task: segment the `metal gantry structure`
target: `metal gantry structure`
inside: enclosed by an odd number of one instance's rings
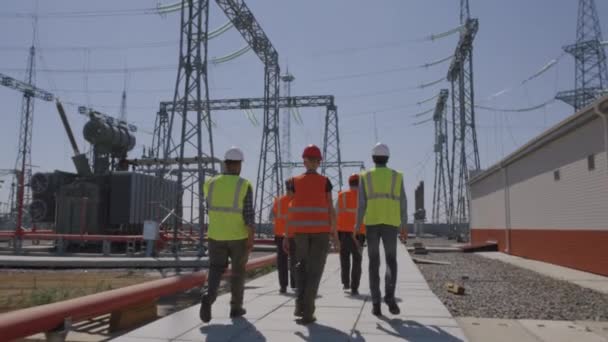
[[[449,92],[447,89],[442,89],[438,96],[433,116],[435,135],[435,143],[434,147],[435,159],[434,191],[433,195],[432,218],[433,223],[447,222],[453,203],[452,198],[448,197],[448,191],[450,179],[449,170],[448,133],[447,110],[447,103]]]
[[[278,108],[299,108],[322,107],[326,108],[323,148],[325,158],[322,164],[322,173],[326,174],[340,189],[343,185],[342,168],[349,164],[342,162],[341,157],[338,124],[338,111],[333,95],[314,95],[312,96],[301,96],[279,97],[277,102],[272,101],[271,107],[277,105]],[[156,122],[162,125],[163,119],[170,111],[184,111],[182,110],[194,111],[200,108],[207,108],[211,111],[242,110],[264,109],[266,105],[266,98],[236,98],[234,99],[225,99],[211,100],[206,103],[198,101],[190,101],[186,103],[178,103],[176,107],[173,102],[161,102]],[[279,162],[279,164],[271,166],[271,169],[285,169],[297,167],[298,163],[283,162]],[[166,130],[161,127],[155,127],[155,132],[160,135]],[[259,212],[266,212],[270,208],[262,207],[255,208]],[[259,217],[261,223],[267,215]],[[161,136],[154,138],[161,141]]]
[[[172,222],[174,234],[176,240],[183,213],[182,203],[185,189],[194,189],[199,192],[204,181],[205,177],[203,157],[213,158],[213,139],[210,113],[207,108],[197,108],[193,110],[194,115],[184,106],[177,110],[177,104],[192,101],[199,101],[208,100],[207,40],[209,10],[209,0],[182,0],[180,26],[180,48],[178,68],[173,100],[174,108],[169,114],[165,133],[166,138],[159,147],[163,150],[164,159],[173,159],[177,160],[176,180],[179,187],[177,194],[175,211]],[[184,161],[186,153],[191,154],[193,147],[196,158],[196,168],[198,172],[192,180],[194,184],[184,184]],[[204,211],[202,197],[198,195],[198,216],[201,227],[203,226]],[[172,173],[166,169],[166,164],[161,164],[160,169],[160,176],[172,178]],[[207,153],[203,152],[203,132],[207,132],[208,144]],[[174,252],[177,252],[177,243],[174,243]],[[175,126],[178,134],[173,134]]]
[[[282,161],[288,163],[292,161],[291,150],[291,108],[284,108],[283,115],[283,120],[281,128],[282,130]],[[285,75],[281,76],[281,80],[283,83],[285,96],[291,97],[291,85],[295,78],[292,74],[289,73],[289,69],[287,67]],[[283,173],[286,178],[292,177],[292,168],[288,166],[285,167],[281,166],[283,169]]]
[[[449,187],[449,197],[453,198],[454,204],[450,214],[450,223],[464,223],[469,222],[469,198],[467,188],[470,172],[480,170],[480,161],[475,120],[473,58],[473,42],[479,27],[478,19],[470,18],[469,4],[467,0],[462,0],[460,16],[463,27],[460,36],[452,61],[447,74],[447,80],[451,83],[452,103],[452,120],[453,124],[452,141],[452,150],[449,174],[451,175]]]
[[[47,101],[52,101],[54,98],[53,94],[34,86],[35,78],[35,48],[32,44],[30,48],[28,57],[25,81],[21,81],[6,75],[0,73],[0,85],[14,89],[23,93],[21,107],[18,149],[14,172],[15,176],[14,186],[11,187],[11,191],[9,199],[11,203],[9,207],[10,212],[16,214],[15,220],[16,228],[21,230],[25,212],[25,206],[31,201],[31,191],[29,187],[29,181],[31,177],[31,149],[34,106],[34,99],[38,98]]]
[[[258,170],[255,193],[256,208],[258,215],[258,222],[262,222],[264,212],[272,208],[274,198],[282,192],[282,177],[279,129],[279,106],[280,70],[278,53],[248,7],[243,0],[216,0],[216,2],[245,40],[264,64],[264,86],[263,129]]]
[[[597,98],[608,92],[608,70],[607,66],[606,53],[603,46],[603,42],[599,18],[596,6],[594,0],[579,0],[578,7],[577,32],[577,38],[576,43],[564,47],[564,51],[572,55],[575,60],[575,90],[561,91],[556,95],[556,99],[560,100],[574,107],[575,112],[591,103]]]

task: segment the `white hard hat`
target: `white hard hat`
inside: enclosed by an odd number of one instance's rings
[[[244,155],[241,149],[237,147],[234,146],[232,147],[226,151],[224,158],[224,160],[237,161],[244,161]]]
[[[383,156],[388,157],[390,156],[390,152],[388,146],[385,144],[381,143],[377,143],[372,150],[372,156]]]

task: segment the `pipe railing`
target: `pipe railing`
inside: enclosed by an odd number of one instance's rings
[[[72,323],[82,321],[165,296],[202,286],[207,281],[207,272],[202,271],[148,282],[68,300],[0,314],[0,336],[3,341],[9,341],[30,336],[39,333],[64,329]],[[275,264],[277,255],[271,255],[254,259],[247,263],[245,270],[249,271]],[[225,276],[231,273],[228,269]]]

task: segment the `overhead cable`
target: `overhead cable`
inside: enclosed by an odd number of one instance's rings
[[[233,60],[245,54],[246,53],[251,50],[251,46],[250,45],[246,45],[246,46],[234,52],[224,56],[220,57],[216,57],[210,60],[214,64],[219,64]]]
[[[434,41],[450,36],[454,34],[459,33],[464,29],[465,25],[462,25],[447,31],[437,34],[432,34],[428,36],[423,38],[421,41]]]
[[[412,125],[415,126],[421,125],[429,122],[433,120],[433,118],[431,118],[421,121],[413,123]]]
[[[434,81],[426,83],[421,84],[418,86],[416,87],[421,89],[425,88],[438,84],[446,80],[444,79],[446,78],[441,78],[441,79]]]
[[[555,99],[551,99],[545,102],[531,107],[523,108],[510,108],[512,109],[497,108],[479,105],[475,105],[475,108],[493,111],[502,112],[510,112],[515,113],[528,112],[536,110],[547,106],[555,101]]]
[[[435,95],[434,96],[424,100],[418,102],[415,104],[419,105],[429,102],[430,102],[439,97],[439,94]]]
[[[410,115],[413,117],[420,117],[430,113],[434,111],[434,108],[430,108],[432,109],[426,110],[424,111],[416,114]]]

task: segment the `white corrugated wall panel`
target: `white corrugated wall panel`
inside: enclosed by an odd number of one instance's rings
[[[491,175],[472,185],[471,190],[471,225],[472,229],[478,228],[482,229],[495,228],[506,228],[505,215],[505,195],[503,185],[503,177],[502,170]]]
[[[602,122],[598,118],[582,126],[508,166],[510,190],[511,229],[608,229],[608,174]],[[591,154],[595,155],[595,170],[588,170],[587,157]],[[560,181],[554,181],[554,171],[559,169]]]

